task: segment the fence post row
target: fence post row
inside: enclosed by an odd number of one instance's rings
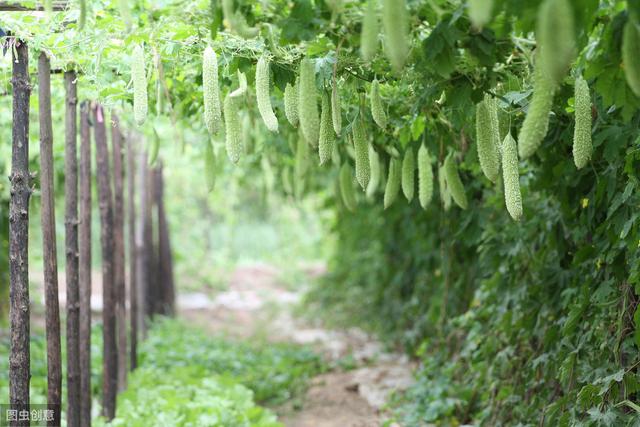
[[[91,229],[92,211],[91,126],[94,133],[102,263],[103,380],[102,401],[103,414],[109,421],[115,417],[116,394],[126,387],[127,369],[136,369],[138,334],[147,335],[147,319],[157,314],[173,315],[175,311],[175,290],[168,221],[164,206],[164,184],[162,163],[154,168],[149,167],[147,151],[135,149],[133,132],[125,141],[117,115],[111,114],[111,158],[107,141],[106,117],[101,104],[84,101],[80,106],[80,147],[78,151],[77,73],[72,70],[64,72],[65,104],[65,156],[64,165],[65,219],[67,386],[67,422],[69,426],[91,426],[91,326],[92,264]],[[29,102],[31,89],[29,73],[27,43],[10,37],[13,64],[12,76],[13,96],[12,157],[10,181],[9,238],[10,282],[10,353],[9,370],[10,408],[18,410],[29,408],[30,356],[29,337],[30,314],[28,280],[28,210],[32,178],[28,168]],[[43,239],[46,333],[47,337],[47,402],[57,417],[48,425],[60,425],[62,382],[61,340],[56,247],[52,112],[51,107],[50,61],[44,51],[38,57],[38,82],[40,141],[41,224]],[[127,180],[128,276],[125,237],[125,174]],[[126,300],[128,294],[130,304],[128,332]],[[126,143],[126,173],[122,158]]]

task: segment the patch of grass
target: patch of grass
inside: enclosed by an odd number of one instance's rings
[[[158,426],[281,427],[272,413],[253,402],[275,405],[300,396],[307,386],[309,379],[326,369],[320,357],[307,348],[288,344],[270,344],[233,342],[219,337],[214,337],[174,319],[159,319],[153,323],[147,339],[140,345],[139,368],[129,375],[128,389],[117,397],[117,418],[109,425],[120,426]],[[46,343],[43,330],[35,330],[31,335],[31,403],[46,403]],[[92,329],[92,391],[94,398],[94,406],[98,406],[102,377],[102,334],[100,324]],[[0,394],[8,401],[8,363],[9,343],[8,336],[0,339]],[[66,390],[63,390],[63,423],[65,418]],[[105,425],[104,420],[99,418],[94,421],[97,426]],[[65,340],[63,336],[63,360],[65,360]],[[63,362],[63,379],[65,367]]]
[[[284,402],[305,389],[310,378],[325,370],[325,366],[319,356],[309,349],[290,344],[271,344],[234,342],[217,337],[211,337],[201,330],[189,327],[179,321],[162,319],[155,323],[148,338],[142,345],[140,356],[141,365],[168,369],[174,367],[198,365],[205,368],[205,373],[231,379],[253,390],[257,401],[270,404],[278,404]]]

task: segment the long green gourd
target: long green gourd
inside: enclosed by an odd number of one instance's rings
[[[218,79],[218,68],[217,55],[209,45],[203,53],[203,69],[202,69],[204,105],[204,110],[205,124],[210,134],[216,134],[222,129],[222,117],[220,105],[220,99]]]
[[[331,105],[329,93],[324,93],[322,97],[322,106],[321,115],[320,132],[318,148],[319,153],[320,165],[323,165],[330,160],[332,155],[335,136],[332,124]]]
[[[341,168],[339,174],[340,190],[342,197],[343,202],[345,206],[349,211],[353,212],[356,210],[357,204],[353,187],[353,176],[351,168],[348,163],[344,163]]]
[[[544,0],[539,8],[537,20],[536,37],[540,52],[540,66],[544,69],[544,73],[557,84],[562,80],[575,56],[575,34],[573,10],[569,0]]]
[[[371,113],[373,118],[375,122],[380,128],[385,129],[387,125],[387,117],[382,104],[382,100],[379,91],[379,83],[377,79],[374,79],[371,85],[370,98]]]
[[[305,139],[315,148],[318,144],[320,123],[319,119],[317,101],[317,93],[315,79],[315,68],[314,61],[308,58],[304,58],[300,65],[299,88],[298,108],[300,128]]]
[[[388,176],[386,185],[385,190],[383,203],[384,205],[384,209],[386,209],[394,203],[397,198],[398,194],[400,190],[401,180],[401,165],[399,160],[395,158],[391,158],[389,164]]]
[[[379,29],[378,19],[376,10],[377,0],[368,0],[364,14],[362,24],[360,46],[360,51],[362,59],[367,62],[371,60],[376,53],[378,41]]]
[[[592,142],[591,133],[592,125],[591,102],[589,87],[587,82],[579,75],[575,82],[574,102],[575,112],[575,123],[573,145],[573,152],[574,162],[578,170],[582,168],[590,161],[592,154]]]
[[[447,187],[444,164],[439,165],[438,173],[439,189],[440,195],[444,210],[447,211],[450,209],[452,201],[451,195]]]
[[[341,136],[342,124],[341,105],[339,93],[338,92],[337,83],[334,78],[332,90],[331,99],[331,106],[333,127],[335,132],[337,136]]]
[[[549,120],[549,116],[553,103],[556,86],[553,80],[544,74],[543,68],[536,64],[533,93],[532,99],[529,105],[528,111],[520,131],[518,138],[518,142],[519,158],[525,159],[533,155],[542,142],[548,130]]]
[[[299,122],[298,111],[298,95],[297,86],[287,83],[285,88],[284,97],[284,101],[285,115],[287,119],[293,127],[297,127]]]
[[[468,209],[468,202],[465,190],[459,174],[457,165],[451,153],[445,160],[444,165],[445,179],[447,188],[453,200],[461,209]]]
[[[210,193],[214,189],[215,185],[216,177],[216,162],[214,150],[211,141],[207,140],[205,143],[205,154],[204,158],[205,162],[205,177],[206,181],[207,189]]]
[[[401,185],[403,193],[409,202],[413,200],[415,188],[415,157],[413,149],[410,147],[408,147],[405,153],[402,165],[402,178]]]
[[[516,143],[509,132],[502,143],[502,164],[504,188],[505,202],[507,210],[512,218],[517,221],[522,217],[523,212],[522,203],[519,180],[518,160]]]
[[[499,138],[496,132],[498,132],[497,119],[497,113],[491,112],[495,106],[495,102],[489,97],[485,97],[485,99],[476,105],[476,135],[478,156],[481,168],[486,177],[491,181],[495,182],[499,175]],[[494,120],[493,113],[496,116]]]
[[[367,187],[370,177],[369,152],[369,145],[367,139],[363,121],[359,116],[353,124],[353,140],[355,156],[355,168],[356,178],[363,190]]]
[[[258,109],[267,129],[272,132],[278,132],[278,121],[273,111],[270,95],[270,71],[269,62],[266,56],[262,55],[257,62],[255,75],[256,79],[256,94]]]
[[[132,60],[131,72],[134,92],[134,98],[133,102],[134,106],[134,119],[137,125],[140,126],[145,122],[148,112],[147,83],[145,69],[145,60],[143,46],[138,43],[134,48]]]
[[[385,52],[395,72],[398,73],[402,71],[409,52],[409,21],[406,0],[383,0],[383,18],[382,18],[386,43],[385,44]]]
[[[419,201],[422,208],[426,209],[432,199],[433,193],[433,171],[431,165],[431,161],[428,149],[423,143],[418,150],[418,191]]]
[[[366,189],[366,193],[367,197],[371,198],[375,193],[380,185],[381,173],[381,168],[379,156],[375,149],[374,149],[372,145],[369,145],[369,152],[370,174],[370,179]]]
[[[640,96],[640,55],[638,54],[640,51],[640,33],[637,22],[633,17],[629,17],[624,27],[622,42],[622,56],[626,81],[636,96]]]

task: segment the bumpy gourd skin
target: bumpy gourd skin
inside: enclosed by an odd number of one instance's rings
[[[469,208],[465,190],[458,172],[458,168],[451,154],[445,160],[444,165],[445,179],[447,188],[453,199],[460,208],[465,209]]]
[[[481,168],[486,177],[491,181],[495,182],[499,174],[500,163],[498,146],[499,142],[497,120],[497,111],[492,111],[496,106],[494,100],[486,96],[484,100],[476,105],[476,135],[478,156]]]
[[[391,157],[390,161],[387,181],[385,189],[384,198],[384,209],[386,209],[394,203],[397,198],[398,194],[400,190],[401,180],[401,165],[399,160]]]
[[[147,83],[145,71],[145,60],[143,47],[140,45],[136,45],[133,52],[131,72],[133,82],[134,96],[134,119],[137,125],[140,126],[145,122],[148,112]]]
[[[361,56],[364,61],[370,61],[376,53],[378,41],[379,26],[376,11],[376,6],[377,0],[368,0],[365,11],[362,23],[361,38],[361,43],[360,48]]]
[[[433,172],[429,152],[425,145],[421,145],[418,151],[418,191],[419,201],[422,208],[426,209],[432,199],[433,193]]]
[[[630,17],[624,26],[622,44],[622,56],[624,67],[625,76],[628,84],[636,96],[640,96],[640,31],[638,28],[636,20]]]
[[[369,152],[370,174],[370,179],[366,189],[366,193],[367,197],[372,197],[376,192],[380,183],[381,175],[381,170],[380,159],[378,154],[375,150],[372,145],[369,145]]]
[[[383,24],[386,43],[385,46],[385,52],[392,66],[396,73],[401,72],[403,68],[409,52],[409,44],[408,37],[409,29],[408,12],[405,0],[383,0]]]
[[[356,200],[353,187],[353,178],[351,168],[346,162],[341,167],[339,176],[340,190],[342,197],[343,202],[345,206],[348,210],[352,212],[356,210],[357,203]]]
[[[371,109],[371,113],[373,118],[375,122],[380,128],[385,129],[387,125],[387,117],[382,104],[382,100],[379,91],[379,82],[375,78],[371,85],[370,97]]]
[[[441,164],[438,170],[438,175],[439,187],[440,195],[444,210],[447,211],[450,209],[452,201],[451,195],[447,187],[444,164]]]
[[[560,82],[566,74],[569,67],[575,56],[575,36],[573,10],[569,0],[546,0],[539,6],[536,31],[536,37],[540,51],[539,64],[544,70],[545,74],[556,83]]]
[[[340,136],[342,127],[341,104],[337,86],[337,82],[335,80],[332,88],[331,101],[331,106],[333,127],[335,132],[337,136]]]
[[[287,119],[293,127],[297,127],[299,122],[298,111],[298,97],[297,86],[287,83],[284,94],[284,101],[285,115]]]
[[[411,202],[414,196],[414,187],[415,176],[414,172],[415,168],[415,156],[412,148],[408,148],[405,153],[402,165],[402,176],[401,185],[403,193],[409,202]]]
[[[242,150],[242,132],[239,114],[239,97],[232,96],[228,94],[224,101],[224,115],[226,135],[225,139],[227,154],[232,163],[236,163],[239,161]]]
[[[321,121],[320,126],[320,132],[318,150],[320,162],[321,166],[331,159],[335,137],[334,131],[332,127],[331,108],[330,98],[328,93],[324,93],[322,99]]]
[[[581,76],[577,76],[575,83],[574,105],[575,107],[575,123],[573,145],[573,152],[574,162],[578,170],[582,168],[590,161],[592,154],[592,145],[591,132],[592,126],[591,103],[589,88],[587,82]]]
[[[207,47],[204,52],[203,57],[203,82],[204,110],[205,124],[210,134],[214,134],[218,133],[222,126],[222,115],[220,105],[220,99],[218,79],[218,64],[216,54],[211,47]]]
[[[363,190],[367,187],[370,177],[369,150],[369,145],[367,141],[364,125],[362,119],[357,118],[353,125],[353,138],[355,157],[355,168],[356,178]]]
[[[309,144],[315,147],[318,145],[320,123],[319,119],[317,101],[317,93],[315,79],[315,72],[314,63],[310,58],[306,58],[301,61],[300,68],[299,85],[298,110],[300,127],[303,135]]]
[[[546,76],[540,66],[536,66],[534,79],[535,79],[532,99],[526,116],[521,128],[518,139],[519,158],[525,159],[533,155],[542,142],[548,130],[549,120],[549,116],[553,102],[556,86],[552,79]]]
[[[259,59],[256,66],[256,71],[255,75],[256,79],[256,94],[258,109],[267,129],[273,132],[278,132],[278,121],[272,109],[269,86],[270,82],[269,71],[270,73],[269,63],[268,59],[263,55]]]
[[[502,164],[504,188],[505,202],[507,210],[512,218],[517,221],[522,217],[523,211],[522,203],[519,180],[518,159],[516,143],[509,132],[502,143]]]

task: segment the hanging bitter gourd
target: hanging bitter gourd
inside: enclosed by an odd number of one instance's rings
[[[216,178],[216,163],[214,150],[211,141],[207,140],[205,143],[205,153],[204,157],[205,165],[204,165],[207,190],[210,192],[214,189]]]
[[[519,155],[521,159],[525,159],[534,154],[542,142],[548,130],[549,120],[549,116],[553,103],[556,86],[553,80],[544,74],[543,68],[536,64],[533,93],[532,99],[529,105],[528,111],[520,131],[518,138],[518,145]]]
[[[496,108],[494,100],[489,97],[485,96],[485,99],[476,105],[476,129],[477,149],[480,165],[483,172],[490,181],[495,182],[499,174],[499,138],[496,132],[498,132],[497,117],[497,113],[491,110]],[[495,120],[493,117],[495,113]]]
[[[338,91],[337,83],[334,78],[331,97],[331,106],[333,127],[335,132],[337,136],[340,136],[342,127],[341,103]]]
[[[400,72],[404,66],[409,50],[409,44],[408,37],[409,27],[408,14],[406,0],[383,0],[383,23],[385,38],[385,52],[392,66],[396,72]]]
[[[86,1],[88,0],[80,0],[79,3],[79,11],[78,26],[78,30],[81,31],[84,29],[86,22],[87,10],[87,6]]]
[[[210,134],[216,134],[221,128],[222,115],[221,114],[218,78],[218,67],[217,56],[214,50],[208,45],[203,54],[203,70],[202,68],[205,124]]]
[[[386,209],[394,203],[400,190],[401,180],[401,165],[399,160],[395,158],[391,158],[389,163],[387,183],[386,183],[383,203],[384,205],[384,209]]]
[[[287,83],[285,89],[284,96],[284,100],[285,116],[292,126],[297,127],[299,119],[298,116],[298,97],[297,86]]]
[[[331,106],[330,98],[328,93],[324,93],[322,99],[321,121],[320,126],[320,131],[318,148],[319,152],[320,165],[323,165],[331,159],[335,137],[334,131],[332,127]]]
[[[360,117],[357,117],[353,125],[353,140],[355,156],[355,168],[356,178],[363,190],[367,187],[370,177],[369,152],[369,147],[363,121]]]
[[[586,165],[591,158],[592,152],[592,147],[591,130],[592,126],[591,101],[589,87],[586,81],[581,76],[577,76],[575,83],[574,101],[575,113],[575,123],[573,145],[573,151],[574,163],[579,170]]]
[[[573,10],[569,0],[545,0],[540,6],[537,19],[536,36],[540,52],[538,65],[544,69],[544,73],[556,83],[560,82],[566,73],[575,55],[575,35]]]
[[[469,16],[471,22],[474,28],[478,29],[482,29],[485,25],[489,23],[492,17],[491,13],[493,8],[493,0],[468,0],[467,4]]]
[[[278,132],[278,121],[273,111],[270,95],[270,71],[269,62],[265,55],[262,55],[257,62],[255,77],[256,77],[256,94],[258,109],[265,124],[268,130],[272,132]]]
[[[130,7],[129,0],[118,0],[118,5],[120,14],[125,26],[127,32],[131,31],[133,25],[133,21]]]
[[[425,145],[423,143],[418,150],[418,189],[419,201],[422,208],[426,209],[432,198],[433,194],[433,174],[429,152]]]
[[[369,146],[370,179],[366,189],[366,193],[367,197],[371,198],[375,193],[380,185],[381,171],[380,159],[378,154],[371,144]]]
[[[239,98],[228,94],[224,101],[224,113],[225,129],[226,133],[225,137],[226,148],[227,154],[232,163],[236,164],[239,160],[243,150],[241,125],[239,115]]]
[[[134,119],[137,125],[140,126],[145,122],[148,112],[147,83],[145,69],[145,63],[144,50],[141,44],[137,44],[134,48],[132,59],[131,71],[134,93]]]
[[[241,98],[247,91],[247,85],[246,76],[238,70],[238,77],[239,87],[227,95],[224,101],[224,113],[225,129],[226,133],[225,138],[225,142],[227,154],[232,163],[237,163],[244,149],[242,127],[240,119],[239,109]]]
[[[402,165],[402,179],[401,184],[403,193],[409,202],[411,202],[414,196],[415,187],[414,183],[415,179],[414,177],[415,165],[415,156],[412,148],[408,147],[405,153]]]
[[[363,18],[361,31],[360,50],[361,56],[364,61],[369,61],[375,54],[377,49],[379,29],[377,13],[376,8],[377,4],[377,0],[368,0]]]
[[[345,206],[349,211],[353,212],[356,210],[357,204],[355,194],[353,187],[353,176],[351,168],[348,163],[344,163],[341,168],[339,173],[340,191],[342,196],[342,200]]]
[[[299,120],[300,125],[303,135],[309,144],[315,147],[317,146],[319,137],[319,126],[320,128],[317,101],[317,93],[315,79],[315,68],[314,61],[308,58],[304,58],[301,62],[300,66],[298,108]]]
[[[371,113],[373,118],[376,123],[380,128],[385,129],[387,125],[387,117],[382,104],[382,101],[379,90],[379,83],[377,79],[374,79],[371,85],[370,96],[370,101]]]
[[[440,164],[438,171],[438,176],[440,197],[443,205],[444,210],[447,211],[450,209],[452,200],[451,195],[448,189],[446,180],[444,164]]]
[[[459,175],[457,164],[453,158],[452,153],[445,159],[444,166],[445,177],[447,189],[456,204],[463,209],[467,209],[468,203],[466,193],[463,184]]]
[[[511,217],[517,221],[521,218],[523,212],[520,188],[519,180],[518,159],[516,143],[509,132],[502,143],[502,164],[504,188],[505,202],[507,209]]]
[[[622,42],[622,56],[626,81],[636,96],[640,96],[640,31],[636,19],[630,15],[624,27]]]

